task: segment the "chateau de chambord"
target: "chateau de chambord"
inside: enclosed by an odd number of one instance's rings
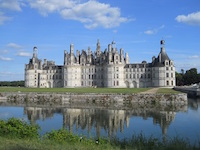
[[[25,86],[28,87],[51,88],[58,87],[70,88],[81,87],[96,87],[119,88],[133,88],[156,87],[175,87],[175,67],[173,62],[168,56],[165,50],[165,41],[163,40],[160,41],[161,47],[160,52],[157,57],[153,56],[152,58],[152,62],[148,63],[145,60],[140,63],[130,63],[128,53],[124,53],[124,50],[121,48],[118,52],[116,45],[114,41],[107,46],[109,47],[102,52],[99,40],[97,42],[96,50],[94,53],[89,47],[87,51],[83,50],[80,52],[78,49],[75,53],[73,44],[70,45],[70,52],[64,51],[64,65],[56,65],[54,61],[42,60],[38,58],[37,53],[37,47],[33,47],[33,55],[28,64],[25,65]]]

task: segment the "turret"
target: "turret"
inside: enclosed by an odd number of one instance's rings
[[[112,61],[112,57],[111,44],[109,44],[108,47],[108,63],[109,65]]]
[[[79,63],[80,59],[79,61],[80,54],[80,51],[78,49],[76,52],[77,60],[78,65],[80,62]]]
[[[128,64],[129,64],[129,57],[127,52],[125,55],[125,63]]]
[[[115,53],[116,51],[116,45],[115,41],[112,41],[112,52]]]
[[[101,53],[100,47],[100,43],[98,38],[97,42],[96,55],[96,57],[99,57]]]
[[[33,50],[33,58],[37,58],[37,47],[34,47]]]
[[[74,45],[72,44],[70,44],[70,55],[73,55],[74,53]]]
[[[120,51],[120,62],[124,63],[124,53],[123,55],[124,51],[123,53],[123,48],[121,48]]]

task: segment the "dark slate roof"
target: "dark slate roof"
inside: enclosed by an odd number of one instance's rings
[[[153,65],[150,63],[145,63],[147,64],[143,63],[137,63],[133,64],[126,64],[124,68],[137,68],[137,66],[140,68],[144,68],[145,66],[147,67],[145,68],[150,67]]]
[[[164,50],[160,52],[161,54],[161,62],[164,62],[166,60],[170,60],[166,52]],[[159,60],[159,55],[158,58]]]

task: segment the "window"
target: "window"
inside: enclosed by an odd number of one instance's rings
[[[116,71],[119,71],[119,69],[120,68],[116,67]]]
[[[171,81],[171,85],[173,86],[173,81]]]
[[[119,81],[117,81],[117,86],[119,86]]]
[[[173,73],[171,73],[171,77],[173,78]]]
[[[90,80],[90,76],[89,74],[89,78]]]
[[[126,80],[128,78],[128,74],[126,74]]]
[[[118,56],[116,56],[116,59],[118,59]]]
[[[148,78],[150,78],[150,74],[148,74]]]
[[[119,78],[119,76],[120,75],[116,74],[117,78]]]
[[[169,85],[169,81],[166,81],[167,87]]]
[[[132,77],[131,74],[129,75],[131,80]]]
[[[167,68],[166,66],[166,70],[169,70],[168,66]]]
[[[173,67],[171,67],[171,70],[173,70]]]
[[[166,73],[166,77],[169,77],[169,73]]]

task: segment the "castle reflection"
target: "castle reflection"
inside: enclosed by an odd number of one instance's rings
[[[63,118],[63,128],[65,128],[72,132],[73,132],[74,126],[76,130],[80,129],[87,130],[89,134],[93,128],[94,130],[95,128],[97,137],[101,136],[101,130],[104,129],[108,137],[112,137],[116,135],[118,131],[123,132],[125,127],[128,128],[129,126],[130,118],[138,116],[144,119],[153,118],[153,125],[159,125],[162,131],[164,138],[167,133],[168,128],[171,122],[175,120],[176,112],[183,111],[187,111],[187,106],[159,106],[155,107],[149,106],[144,106],[134,105],[133,108],[118,110],[120,109],[92,108],[82,108],[78,107],[74,108],[58,107],[47,107],[43,106],[37,107],[24,107],[24,114],[27,114],[29,120],[34,123],[38,120],[44,120],[47,118],[52,118],[55,113],[62,114]]]

